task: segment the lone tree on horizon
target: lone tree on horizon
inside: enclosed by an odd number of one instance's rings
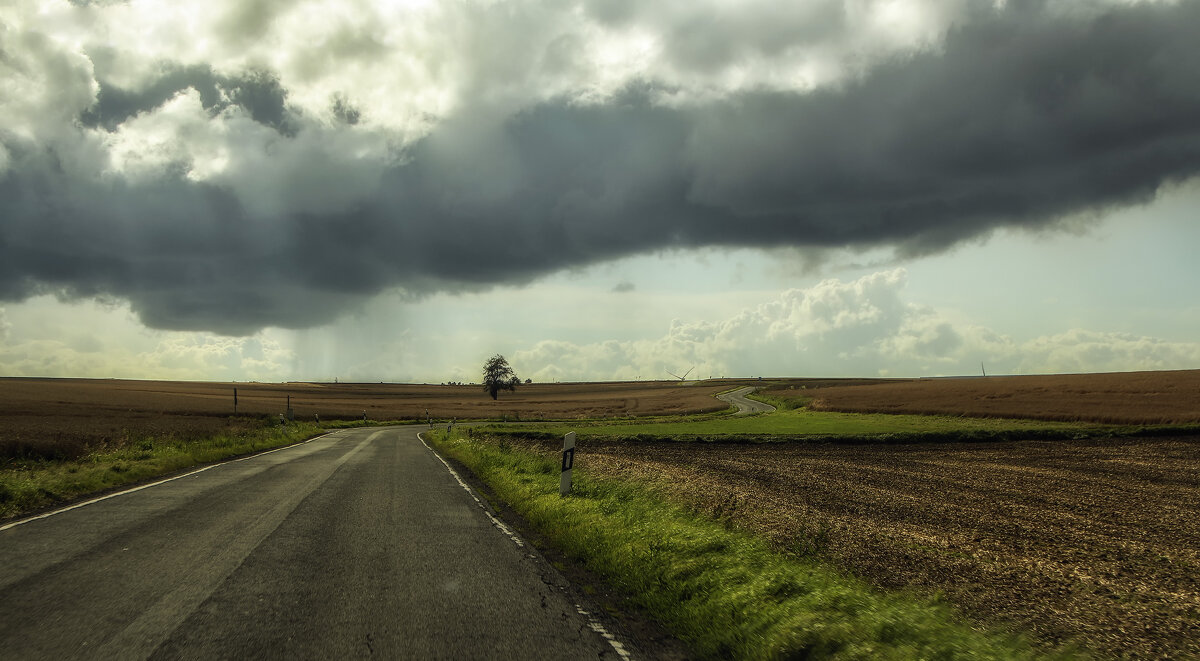
[[[486,362],[483,369],[483,387],[491,396],[493,400],[497,399],[499,390],[508,390],[513,391],[520,382],[518,378],[503,356],[498,353]]]

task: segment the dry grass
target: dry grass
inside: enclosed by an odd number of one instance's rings
[[[816,410],[870,413],[896,413],[1018,418],[1064,421],[1085,421],[1120,424],[1167,424],[1200,422],[1200,370],[1129,373],[909,380],[851,387],[832,387],[802,390],[782,385],[766,391],[770,396],[801,401],[812,400],[810,406]]]

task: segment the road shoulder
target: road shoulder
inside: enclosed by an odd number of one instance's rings
[[[497,497],[490,488],[461,463],[434,451],[458,473],[464,482],[484,500],[483,506],[493,515],[515,531],[531,548],[531,553],[536,554],[543,581],[561,588],[570,599],[587,611],[626,646],[634,659],[657,659],[667,661],[682,661],[693,657],[685,644],[653,619],[650,613],[634,603],[632,595],[611,585],[580,562],[562,553],[551,544],[522,516]]]

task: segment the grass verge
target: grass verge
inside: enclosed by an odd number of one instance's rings
[[[293,423],[286,426],[268,420],[261,426],[237,433],[223,434],[200,440],[143,439],[118,449],[94,451],[78,459],[65,461],[47,460],[12,460],[0,465],[0,520],[14,518],[88,495],[147,480],[198,465],[299,442],[320,434],[325,430],[314,423]]]
[[[995,631],[983,631],[959,619],[950,607],[936,600],[905,593],[883,593],[822,563],[775,553],[767,542],[667,501],[643,485],[626,481],[593,479],[583,467],[575,470],[575,484],[571,497],[558,497],[558,458],[513,449],[502,439],[436,431],[426,435],[439,451],[463,463],[558,548],[630,595],[704,658],[763,659],[1001,659],[1074,658],[1066,651],[1047,656],[1019,637]]]

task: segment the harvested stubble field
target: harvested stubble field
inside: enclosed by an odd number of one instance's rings
[[[1049,646],[1073,640],[1085,649],[1122,658],[1200,658],[1200,525],[1194,511],[1200,499],[1200,437],[1176,438],[903,445],[853,444],[730,444],[586,440],[577,446],[576,465],[603,475],[643,480],[697,509],[764,535],[788,552],[825,558],[885,588],[915,588],[942,592],[948,601],[982,621],[1012,623]],[[551,454],[557,452],[557,442],[504,438],[508,442]]]
[[[1085,421],[1120,424],[1167,424],[1200,422],[1200,370],[1101,374],[1016,376],[907,380],[850,387],[828,387],[815,390],[784,386],[769,389],[764,393],[776,397],[811,402],[810,407],[816,410],[869,413],[896,413],[1021,418],[1063,421]]]
[[[322,420],[359,418],[365,413],[372,420],[423,420],[427,412],[435,421],[455,418],[560,419],[682,414],[720,410],[727,407],[712,396],[729,385],[719,384],[660,382],[588,384],[525,384],[493,401],[479,386],[295,383],[280,384],[185,382],[117,380],[0,378],[0,458],[13,456],[71,458],[93,449],[118,447],[149,437],[189,440],[259,426],[262,416],[275,416],[285,412],[289,395],[296,418],[310,420],[319,415]],[[238,396],[237,414],[234,418],[234,388]]]

